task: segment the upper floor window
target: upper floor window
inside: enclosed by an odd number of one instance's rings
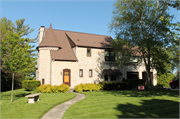
[[[87,48],[87,57],[91,57],[91,49],[89,48]]]
[[[115,61],[115,53],[112,51],[107,51],[109,50],[105,51],[105,61]]]

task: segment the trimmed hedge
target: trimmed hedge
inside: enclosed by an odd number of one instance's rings
[[[101,85],[102,83],[103,90],[121,90],[128,89],[128,83],[126,82],[100,82]]]
[[[89,92],[94,91],[100,91],[102,89],[102,85],[100,84],[93,84],[89,83],[83,84],[82,83],[80,84],[74,87],[76,88],[74,88],[75,92],[76,92],[91,91]]]
[[[131,89],[136,88],[141,85],[145,85],[146,80],[144,79],[126,79],[122,82],[126,82],[128,84],[127,89]]]
[[[37,88],[37,92],[48,93],[56,93],[60,92],[61,93],[65,93],[69,91],[69,86],[65,84],[57,85],[51,86],[53,85],[47,84],[46,85],[42,85]]]
[[[145,85],[145,81],[147,80],[141,79],[126,79],[124,80],[122,81],[124,82],[100,82],[101,85],[102,83],[103,90],[119,90],[132,89],[136,88],[140,85]]]
[[[40,86],[40,81],[36,80],[24,80],[22,83],[22,87],[29,91],[31,91],[35,89],[39,86]]]

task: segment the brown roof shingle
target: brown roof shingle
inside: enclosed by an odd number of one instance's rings
[[[46,46],[53,47],[57,47],[61,48],[61,45],[58,40],[52,28],[52,26],[50,26],[50,27],[45,35],[42,40],[38,47],[46,47],[44,46],[48,47]]]
[[[44,37],[38,47],[41,47],[50,46],[62,48],[57,51],[52,50],[50,51],[51,55],[51,58],[55,60],[60,60],[77,61],[77,59],[74,53],[72,48],[76,46],[83,47],[101,48],[110,48],[111,41],[114,40],[109,36],[99,35],[84,33],[68,31],[58,30],[52,29],[51,25],[50,28],[45,28],[45,33],[46,33]]]

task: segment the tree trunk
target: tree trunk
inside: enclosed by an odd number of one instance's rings
[[[151,56],[150,53],[150,48],[148,48],[148,58],[147,71],[146,69],[147,73],[147,80],[148,78],[147,82],[148,88],[151,88],[150,81],[150,62],[151,64],[150,60]]]
[[[14,82],[14,73],[12,73],[12,86],[11,99],[11,103],[13,100],[13,94]]]

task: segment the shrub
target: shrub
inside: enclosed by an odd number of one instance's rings
[[[75,92],[76,92],[91,91],[89,92],[94,91],[100,91],[102,89],[102,85],[100,84],[93,84],[89,83],[83,84],[82,83],[80,84],[74,87],[76,88],[74,88]]]
[[[57,85],[51,86],[53,85],[47,84],[46,85],[42,85],[37,88],[38,93],[39,92],[46,93],[58,93],[56,92],[64,93],[69,91],[69,86],[65,84]]]
[[[29,91],[31,91],[35,89],[39,86],[40,86],[40,81],[36,80],[24,80],[22,83],[22,87]]]
[[[163,74],[159,76],[157,76],[157,84],[163,87],[170,87],[169,84],[172,79],[173,81],[174,75],[172,74],[166,73],[168,74],[164,73],[166,74]]]
[[[59,87],[59,92],[64,93],[69,91],[69,86],[65,84],[61,84]]]
[[[127,82],[101,82],[99,83],[103,85],[102,86],[103,90],[123,90],[128,88]]]
[[[145,85],[146,80],[144,79],[127,79],[123,81],[125,82],[129,85],[127,85],[127,89],[132,89],[136,88],[140,85]]]
[[[80,84],[76,86],[75,86],[74,90],[76,91],[74,92],[83,92],[83,84],[82,83]]]

